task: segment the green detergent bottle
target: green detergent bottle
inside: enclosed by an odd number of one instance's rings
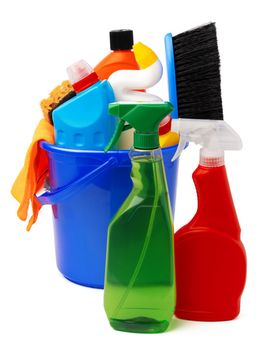
[[[113,103],[109,105],[109,112],[120,120],[116,131],[106,150],[110,149],[117,141],[122,131],[131,127],[135,128],[134,137],[134,146],[129,155],[132,162],[132,173],[133,189],[109,225],[108,236],[105,279],[104,300],[105,310],[111,325],[114,329],[122,331],[144,333],[158,333],[166,330],[173,315],[175,307],[175,284],[173,238],[174,232],[169,197],[161,151],[159,144],[158,128],[161,120],[172,111],[172,105],[167,102],[158,103]]]

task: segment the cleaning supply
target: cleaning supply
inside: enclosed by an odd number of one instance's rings
[[[55,141],[57,145],[65,148],[95,150],[103,150],[109,140],[115,129],[116,122],[108,116],[108,104],[114,101],[114,96],[113,91],[107,80],[100,81],[97,75],[85,61],[82,60],[70,66],[67,70],[68,74],[73,87],[77,95],[61,105],[52,112],[55,131]]]
[[[29,206],[31,203],[32,211],[32,215],[27,226],[27,231],[29,231],[38,218],[38,213],[42,206],[35,196],[38,191],[43,188],[48,172],[48,158],[46,153],[40,146],[40,141],[46,141],[50,143],[54,143],[54,137],[53,126],[46,119],[42,119],[39,123],[34,133],[32,141],[28,149],[23,167],[15,181],[12,188],[11,193],[20,204],[17,214],[20,219],[24,221],[27,219]]]
[[[139,42],[133,46],[133,48],[137,62],[142,70],[144,69],[146,76],[147,74],[146,81],[150,84],[145,86],[146,88],[154,86],[160,79],[163,73],[163,69],[160,61],[156,54],[147,46]],[[171,131],[172,123],[172,119],[170,115],[167,115],[161,122],[159,127],[160,143],[161,148],[168,147],[173,145],[177,145],[179,141],[179,135],[175,131]],[[134,97],[141,101],[162,101],[160,97],[153,95],[147,93],[143,99],[143,94],[139,93]]]
[[[53,110],[58,107],[62,104],[76,95],[76,93],[73,88],[69,81],[65,80],[67,81],[64,81],[58,86],[51,91],[48,98],[42,100],[40,103],[44,118],[50,123],[53,124],[52,115]]]
[[[133,31],[121,29],[122,30],[114,30],[110,32],[110,44],[112,52],[105,57],[94,69],[100,80],[104,80],[108,79],[111,74],[116,71],[122,69],[130,70],[131,69],[137,70],[139,67],[136,61],[134,53],[132,50],[133,44]],[[69,81],[64,81],[61,85],[57,86],[50,94],[49,98],[41,100],[41,107],[43,111],[44,117],[47,118],[50,123],[53,123],[52,116],[52,111],[61,104],[65,102],[76,95],[76,93],[73,88]],[[57,97],[55,100],[55,96]]]
[[[212,23],[173,37],[172,42],[175,58],[175,75],[177,90],[176,100],[178,105],[179,118],[177,122],[180,138],[178,150],[173,160],[179,156],[188,141],[201,145],[199,165],[192,175],[198,195],[198,209],[195,215],[189,223],[175,233],[175,256],[177,297],[175,315],[180,318],[192,320],[207,321],[221,321],[233,319],[240,313],[240,299],[244,288],[246,276],[246,256],[244,247],[240,239],[240,228],[231,193],[224,163],[224,150],[241,150],[242,142],[238,135],[223,119],[223,115],[220,82],[220,64],[215,24]]]
[[[110,31],[110,45],[112,52],[107,55],[102,61],[98,63],[94,69],[100,80],[104,80],[108,79],[111,74],[116,71],[121,69],[126,70],[131,70],[129,69],[138,70],[139,67],[132,49],[134,41],[133,38],[133,30],[119,29],[121,30],[114,30]],[[52,111],[61,104],[65,102],[76,95],[76,93],[73,88],[69,81],[64,81],[61,85],[57,86],[50,94],[49,98],[41,100],[41,107],[43,111],[44,117],[48,119],[52,124]],[[55,101],[54,95],[57,95],[57,101]]]
[[[42,206],[36,198],[36,193],[43,188],[48,174],[48,160],[46,152],[40,147],[40,141],[46,141],[52,144],[54,143],[54,131],[52,119],[52,112],[55,108],[76,95],[71,85],[68,81],[63,81],[62,83],[51,91],[48,98],[42,100],[40,104],[43,112],[44,119],[40,120],[34,133],[32,142],[29,147],[26,155],[24,165],[12,187],[11,193],[20,204],[17,214],[20,219],[24,221],[27,219],[29,206],[31,203],[32,211],[32,215],[27,226],[27,231],[29,231],[38,218],[38,213]]]
[[[103,80],[108,79],[110,75],[116,71],[121,70],[138,70],[139,67],[136,61],[135,56],[132,50],[133,44],[134,43],[133,36],[133,31],[131,30],[119,29],[121,30],[114,30],[110,31],[110,47],[112,51],[100,62],[95,66],[94,70],[97,74],[100,79]]]
[[[169,114],[160,124],[159,133],[159,137],[160,147],[163,148],[171,146],[176,145],[179,143],[179,134],[173,131],[171,131],[172,121],[172,119],[170,115]]]
[[[132,182],[130,176],[132,166],[127,150],[112,150],[106,153],[102,151],[74,150],[59,147],[42,141],[40,145],[47,154],[49,161],[49,188],[44,192],[42,191],[38,198],[42,205],[51,205],[53,220],[56,260],[58,269],[67,279],[79,284],[95,288],[103,288],[105,268],[108,225],[129,194],[132,189]],[[162,149],[166,177],[173,216],[175,212],[176,192],[178,177],[178,160],[170,162],[176,151],[177,146],[173,146]]]
[[[149,101],[162,101],[158,96],[150,94],[146,92],[138,91],[133,90],[137,90],[149,88],[155,85],[161,79],[163,71],[162,65],[159,59],[152,49],[140,42],[133,46],[135,57],[139,65],[140,70],[120,70],[115,72],[110,76],[108,80],[112,87],[114,91],[115,95],[117,101]]]
[[[104,301],[105,310],[111,325],[116,330],[132,332],[154,333],[166,331],[173,314],[175,305],[175,289],[173,243],[173,224],[161,150],[159,146],[158,130],[160,121],[172,110],[172,105],[168,103],[110,103],[109,112],[120,120],[115,134],[105,150],[109,150],[117,141],[122,131],[130,127],[134,127],[134,147],[130,152],[132,167],[131,177],[133,184],[133,189],[109,225],[106,262]]]
[[[173,129],[172,133],[173,132],[179,133],[178,132],[177,124],[178,114],[177,93],[176,88],[175,61],[174,49],[173,44],[172,35],[173,34],[169,33],[165,36],[165,44],[166,62],[168,79],[167,80],[168,84],[169,100],[172,104],[174,108],[171,114],[171,128]],[[168,137],[162,137],[161,135],[162,141],[161,140],[162,144],[166,141],[167,138],[168,141]],[[171,142],[173,136],[169,134],[170,138],[169,142]],[[178,137],[179,139],[179,134]]]
[[[178,117],[178,108],[177,97],[176,76],[176,66],[178,66],[178,63],[176,63],[175,58],[174,45],[173,38],[171,33],[167,33],[164,40],[165,46],[166,61],[167,71],[167,75],[168,79],[167,80],[168,84],[169,100],[172,104],[174,108],[171,114],[171,117],[176,120]]]
[[[151,87],[158,83],[162,76],[163,68],[159,59],[152,49],[140,42],[133,46],[134,54],[140,68],[140,70],[121,70],[114,73],[110,76],[108,80],[114,91],[115,97],[117,101],[129,101],[148,102],[161,101],[161,98],[155,95],[142,91],[137,91],[135,90],[146,89]],[[129,149],[133,142],[133,130],[129,129],[123,133],[119,141],[119,149]]]

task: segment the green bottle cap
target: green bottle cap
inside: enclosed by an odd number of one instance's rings
[[[112,148],[117,142],[122,132],[130,128],[135,128],[134,137],[134,148],[137,149],[149,150],[159,148],[159,140],[158,129],[161,121],[174,109],[170,102],[148,103],[129,103],[121,102],[119,103],[113,103],[109,104],[109,113],[114,116],[118,117],[120,119],[116,130],[111,140],[105,149],[106,152]],[[125,125],[126,121],[129,125]]]

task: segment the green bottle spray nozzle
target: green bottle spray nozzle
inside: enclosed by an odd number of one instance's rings
[[[174,109],[170,102],[148,103],[127,103],[121,102],[119,103],[113,103],[109,104],[109,112],[110,114],[119,118],[119,122],[115,132],[111,140],[105,149],[105,152],[109,151],[117,142],[122,132],[131,128],[135,128],[134,137],[134,148],[138,149],[149,150],[159,148],[159,140],[158,129],[161,121]],[[127,121],[128,125],[125,125]]]

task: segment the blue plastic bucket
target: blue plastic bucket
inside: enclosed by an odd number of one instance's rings
[[[41,147],[48,152],[49,164],[49,177],[50,189],[37,198],[43,204],[51,204],[53,213],[55,242],[57,266],[61,273],[68,279],[76,283],[90,287],[103,288],[104,282],[105,261],[108,225],[115,214],[131,190],[132,184],[130,176],[131,164],[127,151],[111,151],[107,153],[99,151],[83,151],[66,149],[42,142]],[[175,205],[178,165],[178,160],[170,162],[176,150],[176,146],[162,149],[173,215],[175,211]]]

